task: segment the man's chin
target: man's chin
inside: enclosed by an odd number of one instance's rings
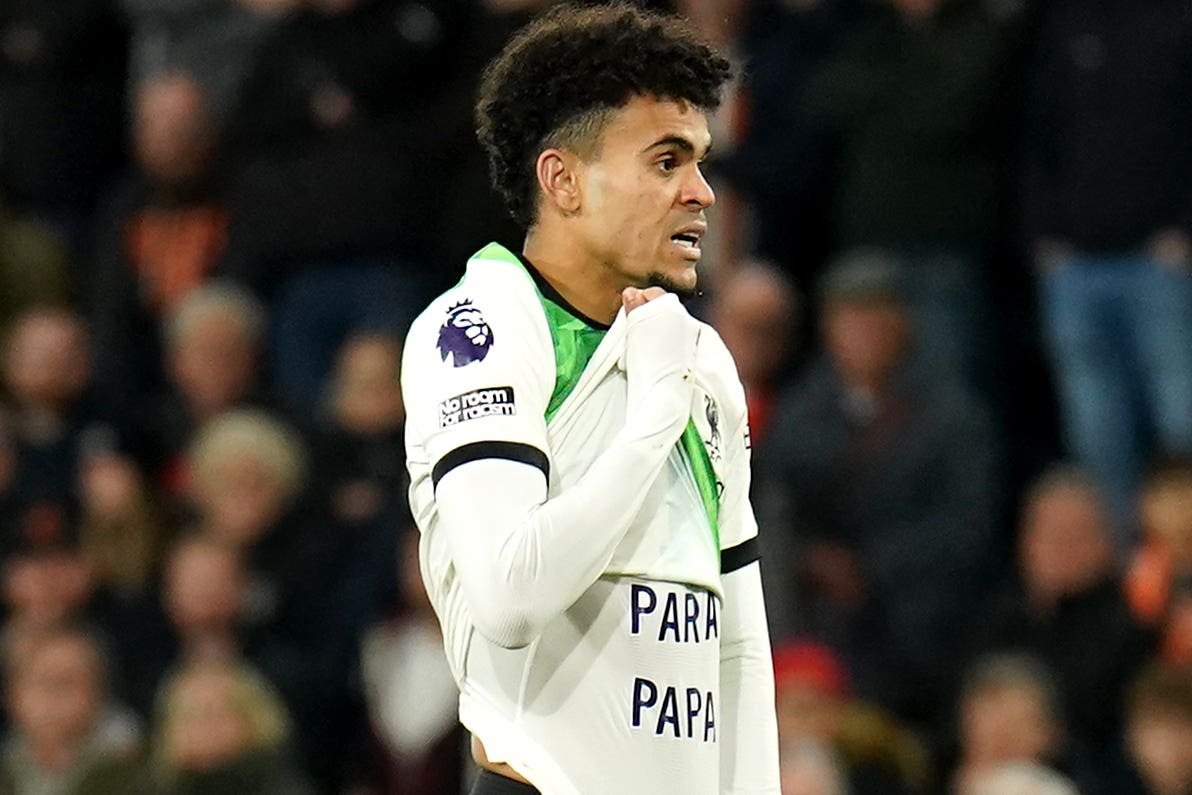
[[[652,272],[647,276],[647,285],[652,286],[658,286],[683,298],[691,298],[698,294],[697,276],[693,267],[691,270],[679,275],[666,274],[660,271]]]

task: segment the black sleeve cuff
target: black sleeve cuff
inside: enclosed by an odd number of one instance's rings
[[[739,544],[721,551],[721,574],[727,574],[759,560],[761,556],[760,551],[760,545],[757,535]]]
[[[501,459],[524,463],[539,469],[549,482],[549,460],[545,453],[534,446],[522,443],[493,441],[485,441],[466,444],[451,451],[442,457],[432,468],[432,483],[435,488],[447,473],[463,464],[480,459]]]

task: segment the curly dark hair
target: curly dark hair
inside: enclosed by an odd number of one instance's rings
[[[691,25],[680,18],[649,12],[624,2],[586,7],[563,5],[551,10],[516,34],[484,73],[475,113],[478,137],[488,156],[493,185],[502,195],[513,219],[525,229],[533,224],[536,208],[535,160],[544,149],[555,146],[590,155],[611,113],[638,95],[685,101],[706,112],[715,111],[720,103],[720,90],[731,74],[729,62],[700,38]]]

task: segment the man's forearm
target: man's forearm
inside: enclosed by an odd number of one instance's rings
[[[758,563],[754,563],[722,576],[724,592],[724,632],[721,645],[720,687],[721,691],[721,778],[720,791],[722,795],[779,795],[778,745],[772,662]]]

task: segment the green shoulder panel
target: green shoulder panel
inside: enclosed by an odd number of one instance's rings
[[[546,418],[549,422],[575,387],[588,363],[605,335],[605,330],[594,328],[540,294],[540,298],[549,324],[554,346],[556,369],[555,387],[547,407]]]
[[[574,389],[584,370],[605,334],[605,330],[594,328],[542,294],[519,257],[501,244],[493,242],[489,244],[473,255],[471,259],[497,261],[516,265],[527,277],[534,286],[544,312],[551,335],[555,356],[556,370],[555,387],[548,403],[546,414],[547,421],[553,418],[562,404]]]
[[[718,553],[720,549],[719,516],[719,487],[713,464],[703,440],[693,419],[689,419],[679,443],[689,462],[697,489],[704,507],[713,535]]]

